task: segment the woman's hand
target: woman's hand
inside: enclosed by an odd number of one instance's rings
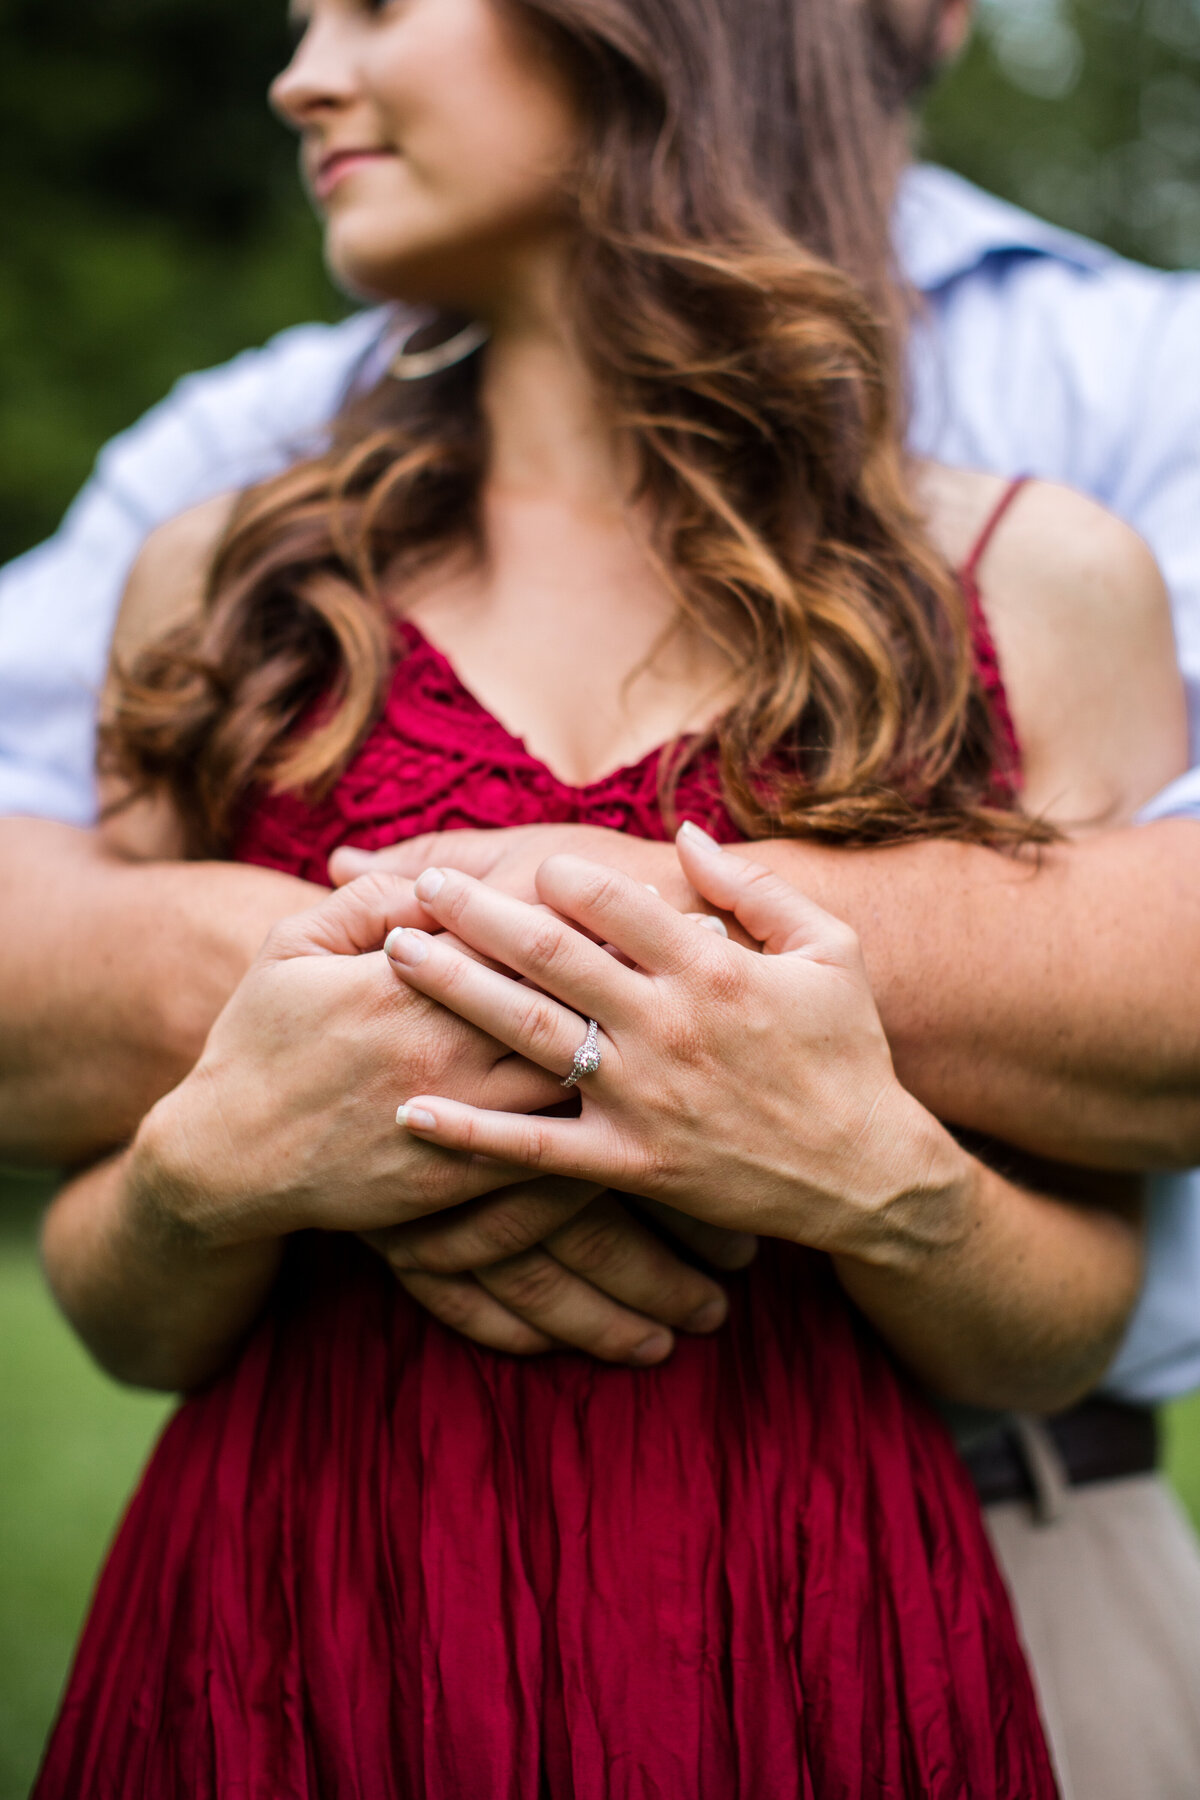
[[[398,1138],[390,1126],[396,1083],[423,1085],[428,1079],[506,1109],[537,1108],[560,1097],[549,1074],[510,1055],[505,1047],[396,982],[379,950],[391,928],[425,917],[407,881],[381,874],[364,878],[277,927],[215,1024],[197,1068],[149,1114],[134,1145],[129,1179],[168,1214],[173,1225],[215,1248],[273,1239],[307,1228],[368,1232],[453,1205],[524,1176],[524,1172],[483,1165],[480,1160]]]
[[[597,1182],[667,1202],[715,1225],[793,1240],[872,1262],[895,1263],[969,1230],[969,1158],[898,1084],[853,934],[764,869],[723,853],[702,834],[685,827],[678,848],[685,875],[707,902],[732,916],[771,953],[764,958],[704,931],[627,877],[572,857],[552,857],[538,872],[539,911],[450,870],[429,871],[414,890],[433,920],[479,953],[524,978],[521,983],[465,957],[452,941],[405,928],[389,936],[387,953],[405,981],[560,1078],[568,1074],[590,1017],[600,1021],[601,1066],[578,1083],[583,1112],[577,1120],[535,1118],[411,1091],[401,1116],[409,1134],[453,1152]]]
[[[612,1195],[570,1181],[549,1177],[369,1238],[411,1296],[448,1326],[490,1348],[517,1355],[533,1355],[570,1346],[605,1361],[642,1366],[662,1361],[673,1349],[673,1330],[700,1335],[717,1329],[727,1316],[728,1300],[712,1277],[679,1258],[668,1239],[676,1237],[712,1268],[732,1271],[745,1267],[755,1254],[755,1239],[706,1226],[663,1207],[654,1211],[667,1239],[650,1230],[633,1206]]]

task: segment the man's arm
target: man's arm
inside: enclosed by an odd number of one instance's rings
[[[9,1161],[63,1165],[83,1162],[128,1139],[149,1107],[176,1084],[196,1061],[212,1024],[275,923],[318,900],[322,890],[273,871],[223,864],[125,863],[106,851],[93,833],[42,820],[0,818],[0,1156]]]
[[[1112,1169],[1188,1167],[1200,1156],[1200,820],[1171,818],[1014,858],[984,848],[937,840],[883,849],[849,850],[780,841],[733,848],[790,880],[858,933],[901,1079],[935,1115],[1055,1161]],[[455,832],[419,838],[373,858],[343,850],[331,862],[337,881],[378,865],[413,878],[433,863],[456,867],[528,898],[542,860],[567,849],[633,873],[682,907],[700,907],[682,878],[674,849],[591,827],[551,826],[500,832]]]
[[[973,846],[941,842],[851,852],[792,844],[757,845],[746,851],[795,883],[857,930],[901,1079],[936,1115],[1058,1161],[1121,1169],[1189,1167],[1200,1158],[1200,823],[1180,817],[1047,849],[1036,859],[1015,861]]]

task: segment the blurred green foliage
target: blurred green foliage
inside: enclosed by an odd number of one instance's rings
[[[294,140],[268,113],[263,94],[288,50],[284,0],[90,0],[0,0],[0,165],[6,172],[0,264],[0,558],[45,536],[82,480],[100,443],[160,397],[179,374],[224,359],[292,321],[338,316],[343,306],[324,276],[314,224],[296,181]]]
[[[268,114],[263,92],[288,52],[284,0],[89,0],[0,0],[0,165],[6,172],[0,276],[0,561],[45,536],[84,477],[99,443],[143,411],[183,372],[219,361],[298,319],[339,316],[344,306],[323,275],[316,231],[295,179],[292,139]],[[987,186],[1137,256],[1170,265],[1200,262],[1200,0],[982,0],[976,43],[928,108],[927,151]]]
[[[932,98],[926,114],[925,148],[929,154],[996,192],[1069,227],[1106,241],[1127,255],[1166,267],[1200,265],[1200,0],[979,0],[978,27],[968,55]]]

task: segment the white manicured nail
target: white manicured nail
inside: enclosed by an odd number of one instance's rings
[[[417,898],[423,902],[434,900],[445,884],[445,874],[440,869],[432,868],[423,872],[416,881],[414,890]]]
[[[721,846],[707,833],[688,820],[681,827],[678,835],[696,849],[709,854],[723,854]]]
[[[696,915],[696,921],[701,928],[724,938],[728,938],[728,930],[724,922],[719,916],[711,915]]]
[[[406,1128],[418,1130],[432,1130],[436,1128],[436,1119],[427,1110],[404,1103],[399,1107],[396,1117],[397,1124]]]
[[[387,956],[393,961],[405,966],[417,966],[425,960],[429,951],[430,940],[427,934],[411,928],[397,928],[389,934],[384,946]]]

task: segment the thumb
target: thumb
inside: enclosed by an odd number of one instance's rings
[[[433,922],[415,898],[411,882],[382,870],[355,879],[309,910],[284,920],[269,934],[259,960],[272,963],[306,955],[356,955],[380,950],[388,934],[398,926],[430,929]]]
[[[503,839],[497,831],[463,829],[451,832],[426,833],[376,851],[370,851],[351,846],[340,846],[329,858],[328,868],[331,881],[338,889],[367,873],[382,871],[414,880],[429,866],[445,866],[483,880],[490,873],[501,851]]]
[[[857,941],[852,930],[767,867],[729,853],[695,826],[685,822],[676,837],[676,849],[684,873],[703,898],[734,917],[751,938],[762,944],[768,955],[803,954],[820,961],[847,963],[857,952]]]
[[[327,866],[329,876],[335,888],[340,888],[362,875],[372,872],[377,867],[378,853],[352,846],[339,846],[329,857]]]

